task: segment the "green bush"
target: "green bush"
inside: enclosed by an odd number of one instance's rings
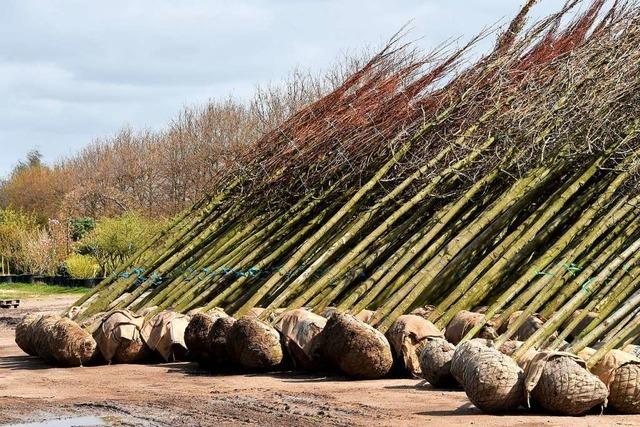
[[[66,271],[68,272],[71,277],[79,279],[84,279],[97,277],[100,271],[100,266],[94,257],[88,255],[72,254],[65,262]]]
[[[35,216],[8,208],[6,209],[0,209],[0,255],[5,263],[5,267],[9,266],[5,273],[18,271],[22,272],[25,269],[24,264],[24,253],[23,243],[27,234],[37,233],[38,225]]]
[[[146,218],[134,212],[129,212],[119,217],[102,219],[97,222],[95,228],[80,241],[79,253],[90,255],[96,259],[102,271],[106,275],[110,274],[118,265],[122,263],[135,253],[139,248],[143,244],[163,227],[163,222]]]
[[[80,218],[75,218],[69,219],[70,236],[73,241],[77,241],[84,237],[86,234],[94,229],[96,225],[96,221],[92,218],[88,217],[82,217]]]

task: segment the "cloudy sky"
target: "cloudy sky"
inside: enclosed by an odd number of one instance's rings
[[[294,68],[324,69],[344,53],[354,52],[366,47],[378,47],[406,23],[412,28],[409,37],[425,48],[433,47],[448,39],[470,37],[488,25],[505,22],[516,13],[523,0],[374,0],[358,1],[336,0],[211,1],[199,0],[120,0],[100,1],[60,0],[1,0],[0,5],[0,176],[4,175],[31,149],[38,148],[49,162],[70,155],[95,138],[112,134],[125,124],[136,128],[162,128],[183,106],[205,103],[208,99],[233,95],[241,98],[250,96],[256,84],[276,82]],[[560,1],[546,0],[536,10],[536,14],[546,14]]]

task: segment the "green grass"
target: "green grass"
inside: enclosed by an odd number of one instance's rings
[[[68,287],[52,285],[20,283],[10,283],[8,284],[0,284],[0,299],[20,299],[37,298],[56,295],[60,295],[79,296],[88,291],[89,291],[89,288],[79,287]]]

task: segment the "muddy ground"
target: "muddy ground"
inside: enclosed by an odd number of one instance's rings
[[[295,373],[280,373],[253,375],[224,375],[214,376],[200,370],[193,363],[182,363],[155,365],[121,365],[75,368],[54,368],[24,354],[13,342],[14,326],[25,312],[55,312],[70,304],[75,297],[52,297],[47,299],[24,301],[20,309],[0,310],[0,425],[44,421],[58,418],[99,417],[108,425],[164,426],[235,425],[291,426],[338,425],[487,425],[491,426],[584,425],[640,425],[640,416],[592,415],[574,418],[531,414],[524,411],[512,415],[496,416],[484,415],[469,403],[462,391],[446,391],[434,390],[417,380],[391,379],[372,381],[352,381],[339,377],[312,376]]]

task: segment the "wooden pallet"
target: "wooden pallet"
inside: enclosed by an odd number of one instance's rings
[[[0,300],[0,308],[16,308],[19,306],[20,302],[20,300]]]

